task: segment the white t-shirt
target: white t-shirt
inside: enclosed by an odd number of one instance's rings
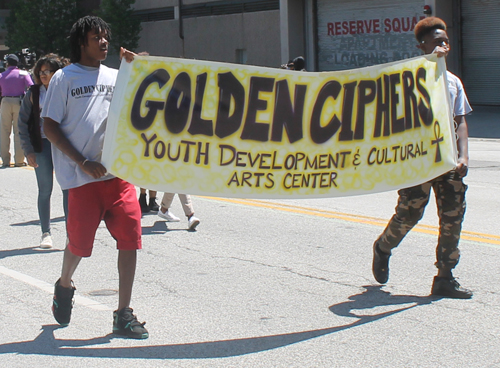
[[[42,110],[42,117],[48,117],[60,124],[60,129],[76,149],[88,160],[100,162],[102,153],[108,112],[113,93],[118,71],[102,65],[98,68],[85,66],[75,63],[57,71],[52,78],[50,83]],[[62,189],[68,189],[78,187],[91,182],[107,180],[114,177],[108,174],[96,180],[83,172],[76,163],[59,150],[53,146],[52,153],[56,177]]]
[[[450,94],[450,99],[452,106],[453,117],[457,116],[461,116],[469,114],[472,110],[468,100],[462,83],[460,79],[451,72],[447,71],[448,86]]]

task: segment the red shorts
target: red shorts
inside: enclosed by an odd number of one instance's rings
[[[69,242],[67,246],[72,253],[79,256],[87,257],[91,255],[96,232],[101,220],[105,221],[107,228],[117,243],[117,250],[136,250],[142,248],[141,235],[141,212],[134,185],[117,178],[108,180],[90,183],[76,188],[69,189],[68,198],[68,207],[67,230]]]

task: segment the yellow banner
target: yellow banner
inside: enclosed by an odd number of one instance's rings
[[[422,183],[450,170],[456,165],[456,145],[447,85],[445,59],[427,55],[398,62],[347,71],[314,73],[204,61],[146,56],[137,56],[132,63],[122,62],[109,115],[104,145],[103,163],[109,172],[137,186],[158,191],[228,197],[257,198],[301,198],[347,196],[397,189]]]

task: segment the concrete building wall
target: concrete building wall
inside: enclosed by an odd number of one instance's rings
[[[140,35],[139,48],[138,46],[137,52],[146,51],[155,56],[171,56],[178,57],[182,56],[182,41],[179,36],[179,21],[167,20],[166,21],[148,22],[141,24],[142,28]]]
[[[305,7],[304,0],[280,0],[280,24],[281,50],[281,60],[282,64],[298,56],[304,56],[306,52],[305,28],[304,24],[305,20],[305,14],[304,9]]]
[[[166,7],[177,6],[179,5],[179,0],[136,0],[134,7],[136,10],[140,10],[160,8]],[[185,5],[204,4],[210,1],[204,0],[182,0],[182,4]]]
[[[299,55],[306,56],[307,69],[311,71],[316,69],[317,45],[316,28],[317,12],[317,0],[280,0],[280,10],[182,19],[184,40],[180,39],[178,7],[181,2],[183,6],[211,3],[205,0],[136,0],[135,9],[139,11],[169,7],[176,7],[176,19],[142,23],[143,30],[138,51],[147,51],[154,55],[181,57],[230,62],[238,62],[237,50],[246,50],[246,64],[275,67]],[[458,43],[459,33],[459,26],[453,16],[453,0],[420,0],[421,6],[419,13],[423,16],[423,7],[427,4],[431,6],[434,15],[442,17],[448,24],[450,37],[452,44],[452,53],[448,60],[450,69],[460,75],[460,67],[459,63],[460,47]],[[368,8],[374,6],[372,1],[361,2]],[[340,3],[344,2],[339,0],[331,0]]]
[[[134,5],[134,9],[137,10],[151,9],[160,8],[164,7],[177,6],[179,2],[178,0],[136,0],[135,4]]]
[[[237,63],[237,50],[245,50],[246,56],[246,64],[263,66],[276,67],[280,65],[280,44],[279,11],[261,11],[263,12],[244,13],[228,15],[187,18],[182,20],[182,24],[184,39],[180,38],[179,19],[153,22],[143,22],[138,51],[148,51],[150,55],[180,57]]]

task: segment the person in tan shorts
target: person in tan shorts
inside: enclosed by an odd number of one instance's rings
[[[188,220],[188,229],[192,231],[196,229],[200,222],[198,218],[194,216],[194,209],[192,203],[191,196],[186,194],[180,194],[179,192],[178,196],[182,206],[185,214]],[[175,193],[164,193],[162,200],[160,209],[158,212],[158,216],[163,219],[169,222],[178,222],[181,220],[171,212],[170,209]]]

